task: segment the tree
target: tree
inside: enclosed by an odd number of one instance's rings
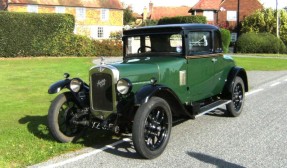
[[[263,33],[267,32],[276,35],[276,10],[274,10],[270,8],[266,9],[265,9],[257,11],[253,14],[247,17],[243,20],[241,24],[242,24],[241,32],[243,33],[252,32],[259,33]],[[284,10],[280,10],[280,37],[285,44],[286,46],[287,44],[287,12]]]
[[[128,8],[124,9],[124,25],[132,24],[130,23],[133,22],[137,19],[134,17],[133,16],[133,11],[129,8],[131,7],[126,7]]]

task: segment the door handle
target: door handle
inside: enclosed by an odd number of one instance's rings
[[[215,62],[218,60],[216,58],[212,58],[212,62],[216,63]]]

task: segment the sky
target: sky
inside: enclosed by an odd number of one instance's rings
[[[199,1],[197,0],[152,0],[154,6],[183,6],[183,5],[192,7],[194,5]],[[151,0],[121,0],[119,1],[123,2],[128,5],[132,5],[133,11],[138,13],[142,13],[143,9],[146,5],[147,9]],[[263,4],[265,8],[269,8],[270,7],[275,9],[276,7],[276,0],[258,0]],[[281,9],[287,6],[287,0],[278,0],[278,9]]]

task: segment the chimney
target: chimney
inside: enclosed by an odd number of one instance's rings
[[[7,0],[0,0],[0,10],[7,10],[8,4]]]
[[[145,21],[147,19],[148,15],[147,9],[148,8],[144,7],[143,14],[143,21]]]
[[[153,5],[152,1],[150,1],[149,6],[149,13],[152,14],[153,9]]]

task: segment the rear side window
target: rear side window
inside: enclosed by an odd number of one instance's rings
[[[221,39],[221,35],[219,31],[215,31],[214,34],[214,52],[217,53],[221,53],[223,51],[222,48]]]
[[[200,55],[207,54],[211,52],[212,52],[212,47],[211,32],[189,32],[188,37],[188,45],[189,43],[188,50],[188,54],[191,55]]]

